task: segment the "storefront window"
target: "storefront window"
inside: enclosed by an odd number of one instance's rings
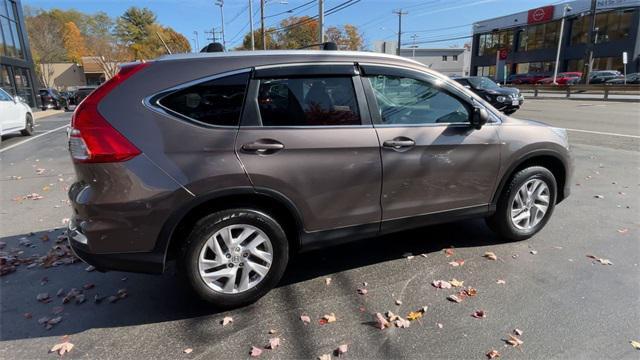
[[[30,73],[29,69],[16,67],[14,69],[15,74],[14,78],[17,91],[17,95],[20,96],[27,101],[28,104],[33,107],[36,105],[32,96],[32,87],[30,81]]]
[[[510,30],[506,30],[501,32],[482,34],[480,35],[479,42],[478,56],[491,55],[495,55],[498,50],[504,48],[511,50],[513,43],[513,32]]]
[[[593,59],[593,64],[592,71],[601,70],[613,70],[624,71],[624,66],[621,57],[601,57]],[[567,71],[578,71],[582,72],[585,71],[584,63],[584,59],[573,59],[568,61],[567,66]]]
[[[8,93],[12,95],[14,95],[15,94],[14,89],[11,82],[11,77],[9,67],[5,65],[1,65],[3,66],[0,66],[0,87]]]
[[[5,0],[0,0],[0,55],[22,59],[24,59],[23,47],[19,35],[17,24],[15,20],[15,9],[12,2]]]
[[[595,26],[597,29],[596,33],[597,39],[593,39],[598,43],[601,43],[626,39],[630,36],[633,10],[620,10],[596,14],[596,22]],[[591,16],[584,16],[573,20],[571,28],[571,45],[587,43]]]
[[[530,63],[520,63],[516,64],[516,74],[539,73],[548,73],[554,71],[555,62],[532,62]]]
[[[518,47],[519,51],[526,51],[551,48],[556,47],[558,42],[559,25],[559,21],[554,21],[543,24],[529,26],[522,30]]]
[[[491,78],[495,77],[496,72],[495,71],[495,65],[493,65],[491,66],[477,67],[477,76],[486,76]]]

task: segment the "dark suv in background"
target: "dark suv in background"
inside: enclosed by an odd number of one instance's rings
[[[513,119],[503,115],[481,97],[448,78],[409,59],[374,53],[326,51],[276,51],[267,52],[172,55],[150,62],[124,65],[118,74],[89,95],[74,111],[68,144],[78,178],[68,192],[75,212],[69,225],[70,244],[79,257],[100,269],[160,273],[169,260],[177,260],[181,273],[200,296],[220,307],[233,307],[253,302],[278,284],[292,253],[437,223],[484,216],[489,226],[506,239],[519,240],[531,237],[546,225],[556,204],[569,196],[572,168],[566,131],[537,122]]]
[[[497,109],[508,115],[515,113],[524,102],[524,98],[518,89],[513,87],[502,87],[488,77],[476,76],[471,76],[469,77],[455,77],[454,80],[471,90],[487,101]]]
[[[67,108],[67,99],[60,93],[57,90],[49,88],[39,89],[39,95],[41,102],[41,108],[43,111],[49,108],[54,108],[52,109],[60,110],[63,108]]]

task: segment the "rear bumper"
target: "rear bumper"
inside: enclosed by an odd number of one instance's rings
[[[164,272],[164,254],[150,252],[142,253],[120,253],[98,254],[91,252],[87,243],[87,238],[75,224],[73,218],[69,223],[68,234],[69,244],[74,253],[83,261],[101,271],[113,270],[120,271],[136,272],[158,274]]]

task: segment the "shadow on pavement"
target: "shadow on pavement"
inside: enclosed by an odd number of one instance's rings
[[[187,319],[220,313],[197,298],[171,269],[164,274],[159,276],[116,272],[100,273],[96,271],[86,272],[86,263],[79,263],[48,268],[36,267],[30,269],[21,264],[16,271],[0,278],[1,329],[0,340],[11,340],[78,333],[89,329],[139,325]],[[484,224],[481,219],[427,227],[301,254],[292,260],[279,288],[308,280],[369,265],[402,258],[404,254],[411,253],[415,255],[438,252],[449,246],[458,248],[490,245],[502,242]],[[6,246],[0,251],[7,252],[17,249],[24,252],[19,256],[26,257],[34,254],[43,255],[55,244],[53,240],[62,233],[62,228],[30,235],[17,235],[0,239]],[[62,304],[63,296],[55,296],[61,288],[65,294],[72,288],[82,289],[86,301],[78,305],[74,301]],[[44,317],[53,318],[62,315],[62,321],[48,330],[37,321]],[[126,289],[128,296],[111,304],[107,298],[118,293],[119,289]],[[46,292],[53,300],[47,304],[38,302],[37,295]],[[259,302],[240,311],[254,312],[261,306]],[[20,240],[27,238],[36,248],[19,245]],[[105,298],[99,303],[94,303],[95,294]],[[44,242],[40,239],[46,233],[51,240]],[[84,291],[83,286],[93,284],[92,288]],[[289,299],[297,303],[301,299]],[[31,314],[30,318],[25,317],[25,313]]]

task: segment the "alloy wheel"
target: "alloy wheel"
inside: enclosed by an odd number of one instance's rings
[[[520,230],[530,230],[541,222],[548,210],[550,198],[550,191],[548,186],[543,180],[537,179],[531,179],[524,183],[517,192],[511,204],[511,220],[514,226]]]

